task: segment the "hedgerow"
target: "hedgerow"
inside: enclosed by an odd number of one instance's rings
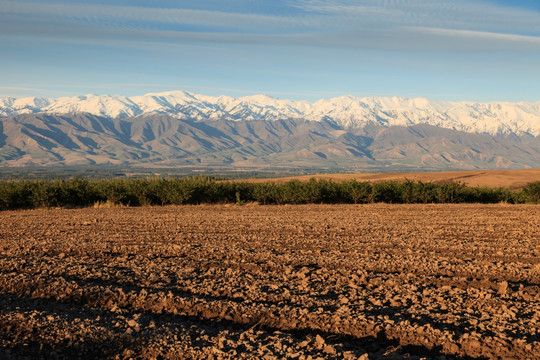
[[[83,207],[104,203],[127,206],[143,206],[177,204],[204,204],[227,203],[243,204],[249,202],[256,202],[262,204],[328,204],[339,203],[364,204],[377,202],[396,203],[540,203],[540,182],[529,183],[520,190],[513,190],[505,188],[469,187],[459,182],[387,181],[371,183],[354,180],[339,182],[311,179],[305,183],[295,179],[284,183],[264,182],[260,183],[220,181],[204,176],[181,178],[159,178],[92,180],[81,179],[59,180],[52,181],[32,180],[0,182],[0,210],[60,207]]]

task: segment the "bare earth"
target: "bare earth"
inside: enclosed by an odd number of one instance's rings
[[[149,358],[380,359],[423,358],[446,359],[485,358],[537,359],[540,352],[540,206],[528,205],[371,205],[241,206],[199,206],[62,210],[0,211],[0,358]]]
[[[467,171],[432,172],[414,173],[383,173],[361,174],[337,174],[311,175],[269,179],[250,179],[249,182],[263,182],[267,181],[282,182],[286,182],[295,179],[306,181],[312,178],[340,181],[355,179],[359,181],[403,181],[407,179],[415,181],[432,181],[436,182],[445,181],[458,181],[473,187],[478,186],[520,188],[531,182],[540,181],[540,169],[523,169],[521,170],[489,170]]]

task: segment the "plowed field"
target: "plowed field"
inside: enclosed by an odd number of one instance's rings
[[[240,206],[201,206],[15,211],[0,212],[0,358],[172,358],[357,359],[426,358],[443,359],[486,358],[539,359],[540,348],[540,206],[496,205],[372,205]]]

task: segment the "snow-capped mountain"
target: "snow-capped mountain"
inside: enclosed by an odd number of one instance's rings
[[[207,121],[212,120],[276,120],[297,119],[332,122],[341,127],[348,128],[361,128],[366,125],[391,126],[409,126],[424,124],[471,133],[482,133],[494,135],[540,135],[540,102],[521,102],[517,103],[503,102],[478,103],[472,102],[434,101],[422,98],[409,99],[400,97],[363,97],[345,96],[313,102],[278,99],[263,95],[259,95],[234,98],[226,96],[214,97],[178,91],[174,92],[151,93],[140,96],[102,95],[89,95],[51,99],[34,97],[18,98],[0,98],[0,116],[45,113],[52,114],[85,113],[117,119],[123,119],[141,115],[164,114],[183,120]]]

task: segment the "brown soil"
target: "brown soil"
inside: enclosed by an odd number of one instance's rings
[[[19,211],[0,212],[0,358],[146,358],[383,359],[420,358],[451,359],[478,358],[537,359],[540,352],[540,206],[482,205],[374,205],[358,206],[207,206]]]
[[[314,175],[281,178],[269,179],[250,179],[249,182],[262,182],[266,181],[281,182],[286,182],[295,179],[306,181],[312,178],[340,181],[355,179],[359,181],[387,181],[394,180],[403,181],[407,179],[417,181],[432,181],[436,182],[445,181],[458,181],[474,187],[479,186],[520,188],[528,183],[536,181],[540,181],[540,169],[525,169],[523,170],[499,170],[465,171],[436,172],[416,173],[384,173],[362,174],[336,174]]]

